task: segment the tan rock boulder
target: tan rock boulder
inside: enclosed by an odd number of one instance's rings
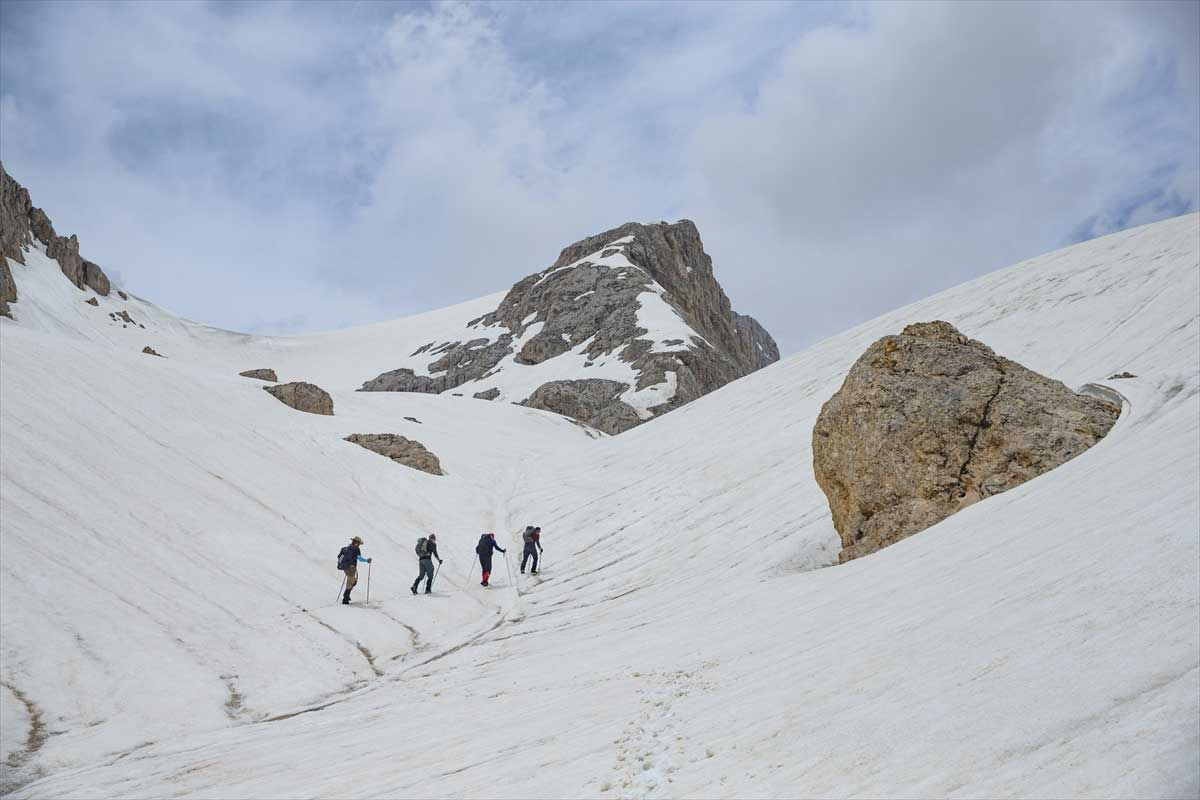
[[[982,343],[966,338],[947,322],[910,324],[900,335],[887,336],[872,344],[852,367],[839,391],[823,406],[813,430],[813,460],[816,479],[829,500],[834,523],[842,539],[841,562],[876,551],[931,526],[969,504],[1014,487],[1060,465],[1090,448],[1106,434],[1119,415],[1119,408],[1101,400],[1073,393],[1067,386],[999,356]]]
[[[334,415],[332,397],[324,390],[314,384],[303,382],[293,382],[272,386],[266,386],[262,388],[290,407],[305,412],[326,415]]]
[[[261,380],[274,383],[278,383],[278,377],[274,370],[269,368],[260,368],[244,371],[239,373],[240,376]]]
[[[353,443],[405,465],[438,476],[444,475],[438,457],[427,449],[422,443],[394,434],[353,434],[344,440]]]

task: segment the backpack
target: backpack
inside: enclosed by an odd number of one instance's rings
[[[536,541],[536,535],[532,526],[527,526],[522,535],[524,543],[528,544]]]
[[[429,556],[428,540],[427,537],[420,537],[417,542],[415,550],[419,558],[424,558]]]
[[[354,558],[348,551],[351,549],[348,547],[344,547],[339,551],[337,565],[337,570],[344,570],[350,567],[354,562]]]

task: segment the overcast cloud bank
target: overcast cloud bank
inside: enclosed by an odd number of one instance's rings
[[[760,319],[788,352],[908,301],[1057,246],[1200,208],[1200,3],[1001,4],[535,4],[4,4],[0,7],[0,157],[63,231],[79,233],[83,252],[136,292],[189,317],[233,329],[267,332],[307,331],[392,318],[493,292],[552,262],[563,245],[628,220],[694,219],[735,307]]]

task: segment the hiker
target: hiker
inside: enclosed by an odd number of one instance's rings
[[[524,543],[523,555],[520,567],[520,572],[524,574],[527,561],[532,557],[532,565],[531,574],[534,575],[538,574],[539,551],[543,549],[540,543],[540,527],[527,526],[522,535]]]
[[[436,534],[430,533],[428,537],[421,537],[418,541],[416,547],[416,553],[419,559],[419,574],[411,589],[412,594],[416,595],[418,591],[418,586],[422,578],[426,578],[425,594],[431,594],[431,586],[435,573],[432,562],[432,558],[437,558],[439,565],[443,563],[437,551]]]
[[[493,551],[498,551],[505,554],[507,552],[496,543],[494,533],[485,533],[481,537],[476,549],[482,571],[482,578],[481,585],[485,587],[489,587],[489,579],[492,569],[492,561]]]
[[[351,591],[357,583],[357,562],[371,563],[371,559],[362,557],[360,550],[363,541],[359,536],[352,537],[351,544],[339,550],[337,566],[345,575],[345,589],[342,599],[342,604],[349,604]]]

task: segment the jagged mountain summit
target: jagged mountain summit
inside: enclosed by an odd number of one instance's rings
[[[517,282],[494,310],[423,344],[397,367],[363,383],[362,390],[439,393],[460,389],[482,399],[502,399],[563,414],[614,435],[691,401],[779,359],[777,344],[754,318],[736,313],[716,278],[694,222],[685,219],[675,223],[626,224],[567,246],[551,266]]]

